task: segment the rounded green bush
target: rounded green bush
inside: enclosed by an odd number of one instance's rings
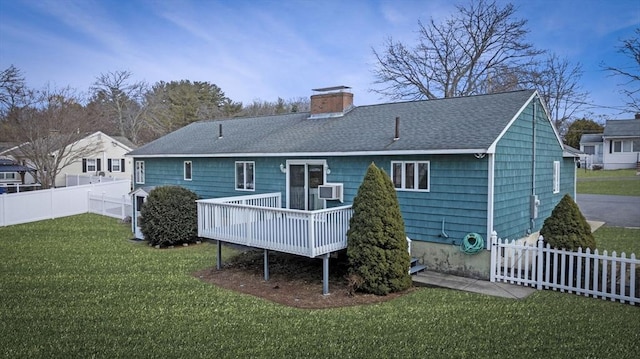
[[[349,261],[350,282],[354,285],[356,290],[382,295],[407,289],[412,285],[412,279],[408,273],[410,262],[404,224],[393,184],[386,173],[372,163],[369,167],[353,203],[353,215],[350,221],[350,227],[347,233],[348,241],[347,254]]]
[[[590,226],[577,205],[569,195],[565,194],[561,200],[552,211],[551,216],[546,219],[540,232],[544,239],[544,242],[549,244],[554,248],[576,251],[580,248],[584,251],[587,247],[594,251],[597,245],[592,234]]]
[[[154,189],[150,192],[146,202],[142,207],[140,221],[140,228],[145,237],[153,246],[158,245],[162,247],[195,242],[197,235],[197,208],[196,201],[198,198],[195,193],[185,188],[177,186],[162,186]]]

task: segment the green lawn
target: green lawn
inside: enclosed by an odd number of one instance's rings
[[[456,358],[634,358],[640,350],[640,309],[634,306],[558,292],[540,291],[524,300],[514,300],[443,289],[423,288],[396,300],[374,305],[322,310],[295,309],[206,284],[191,276],[192,271],[212,266],[215,262],[215,246],[207,244],[161,251],[130,240],[129,227],[109,218],[90,214],[0,228],[0,357],[7,358],[160,358],[414,358],[419,357]]]
[[[640,257],[640,229],[635,229],[616,227],[602,226],[593,233],[596,241],[596,246],[599,252],[606,250],[609,254],[615,250],[619,256],[623,251],[628,258],[631,253],[635,253],[637,257]]]
[[[577,193],[590,194],[624,195],[635,196],[640,196],[640,176],[636,175],[636,170],[632,169],[618,170],[602,170],[594,171],[581,169],[577,169]]]

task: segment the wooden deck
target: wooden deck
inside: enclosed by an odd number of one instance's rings
[[[313,211],[296,210],[281,208],[281,193],[273,193],[263,195],[241,196],[202,200],[198,200],[198,236],[225,242],[305,256],[314,258],[347,248],[347,232],[352,212],[351,205]]]

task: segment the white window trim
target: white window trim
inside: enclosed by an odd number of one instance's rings
[[[123,172],[121,168],[121,159],[111,158],[111,168],[110,172],[117,173]],[[117,170],[113,168],[115,167],[113,166],[117,166]]]
[[[633,143],[633,141],[623,140],[613,140],[612,143],[612,153],[629,153],[634,152]],[[616,151],[616,147],[615,149],[617,143],[620,143],[620,151]],[[627,144],[629,148],[628,147],[628,151],[625,151],[625,144]]]
[[[0,175],[0,180],[7,181],[15,181],[17,178],[17,172],[1,172]],[[9,177],[10,174],[13,177]]]
[[[86,161],[86,168],[87,172],[96,172],[97,170],[97,159],[93,158],[87,158]]]
[[[136,184],[144,184],[145,182],[145,165],[144,161],[135,161],[135,178]]]
[[[555,194],[560,192],[560,162],[558,161],[554,161],[553,164],[553,193]]]
[[[255,191],[255,184],[256,180],[255,175],[255,161],[236,161],[234,167],[234,180],[235,178],[234,184],[235,190],[240,191],[248,191],[252,192]],[[247,164],[251,164],[253,171],[253,177],[252,175],[253,180],[252,187],[248,189],[246,178],[247,180]],[[238,165],[242,165],[243,169],[243,179],[242,188],[238,188],[238,170],[237,172]]]
[[[398,191],[430,192],[430,187],[431,183],[430,178],[431,173],[430,166],[430,161],[392,161],[391,164],[390,176],[393,183],[394,177],[394,164],[400,164],[402,169],[401,178],[401,188],[396,188],[394,183],[394,188]],[[427,164],[427,189],[413,188],[405,188],[406,180],[406,175],[405,171],[407,163],[413,163],[415,168],[414,175],[414,184],[419,187],[419,168],[420,164]]]
[[[183,168],[183,179],[186,181],[192,181],[193,175],[193,165],[192,161],[184,161]],[[189,167],[189,173],[187,173],[187,164]],[[189,175],[187,178],[187,174]]]

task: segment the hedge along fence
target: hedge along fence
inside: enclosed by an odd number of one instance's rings
[[[640,260],[636,259],[635,254],[631,254],[628,258],[624,252],[618,256],[615,251],[609,254],[605,250],[601,253],[597,250],[573,251],[551,248],[549,244],[544,245],[542,235],[534,246],[523,241],[511,241],[499,239],[494,231],[492,238],[491,265],[490,281],[495,282],[499,281],[534,287],[540,290],[548,289],[622,302],[634,305],[640,302]]]

